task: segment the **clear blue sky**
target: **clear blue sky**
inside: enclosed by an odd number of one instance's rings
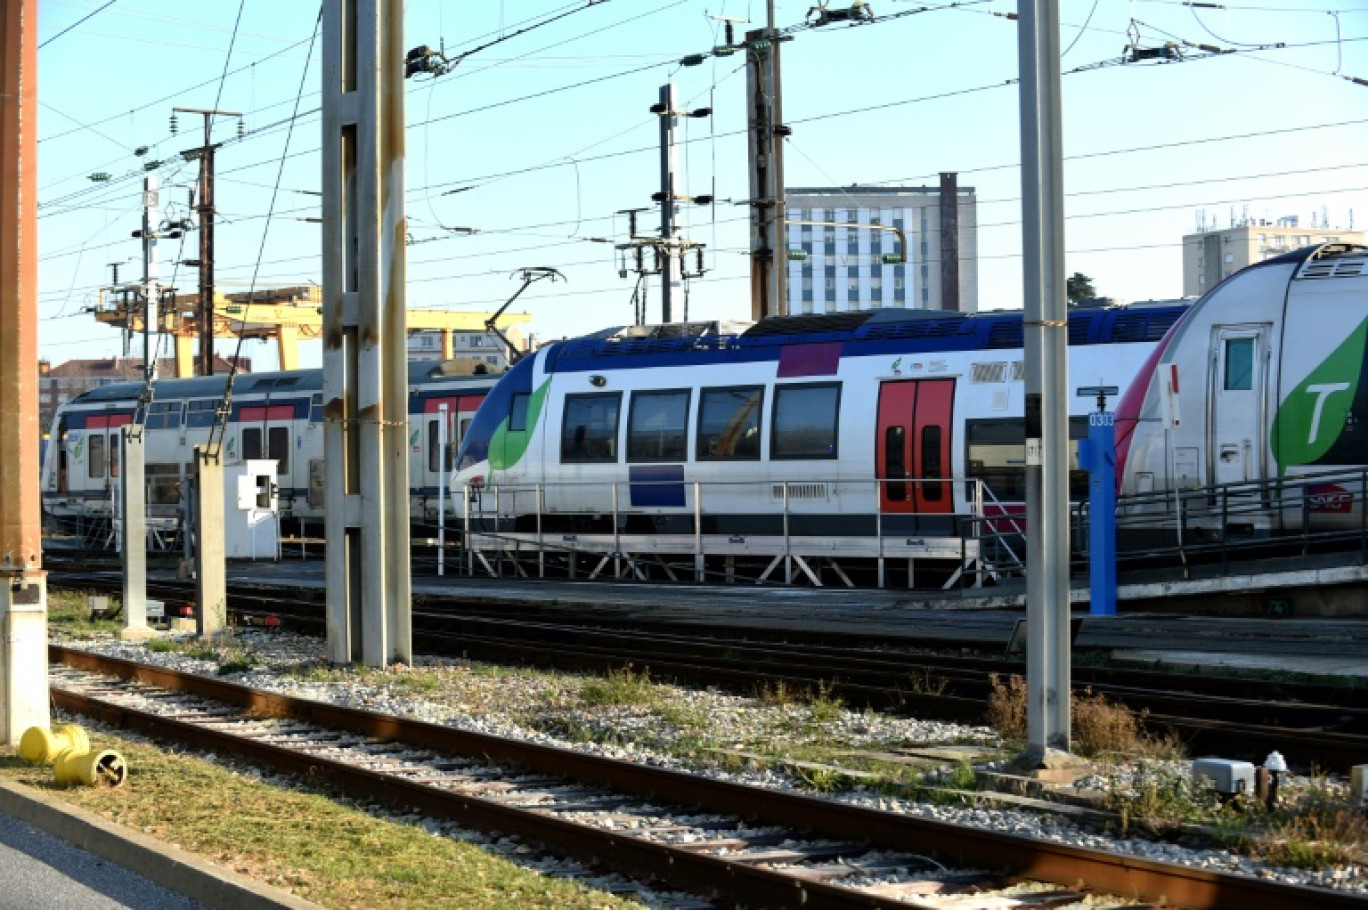
[[[485,0],[410,0],[405,45],[443,45],[452,57],[504,35],[509,39],[467,56],[449,75],[407,82],[410,307],[493,310],[520,286],[509,274],[523,266],[557,267],[569,281],[536,285],[519,299],[539,337],[554,338],[631,322],[631,282],[619,278],[611,247],[588,238],[625,239],[627,225],[616,211],[646,206],[658,186],[657,119],[647,109],[671,80],[687,107],[712,106],[714,118],[688,120],[682,192],[726,201],[685,211],[685,235],[708,244],[708,276],[690,283],[690,318],[747,318],[746,207],[730,204],[747,198],[744,55],[681,69],[678,60],[721,43],[718,16],[750,18],[737,32],[764,25],[763,0]],[[1063,0],[1062,11],[1067,270],[1091,275],[1099,293],[1132,301],[1181,294],[1181,239],[1202,217],[1223,226],[1232,218],[1327,217],[1332,227],[1368,226],[1368,89],[1342,77],[1368,78],[1368,5],[1362,0],[1268,0],[1199,10],[1171,0]],[[198,168],[177,154],[202,139],[201,118],[181,114],[179,136],[168,131],[173,106],[241,110],[246,134],[238,141],[235,120],[218,124],[218,275],[223,292],[321,281],[317,226],[319,175],[319,46],[308,52],[319,6],[306,0],[215,0],[190,4],[142,0],[42,0],[39,24],[40,351],[52,361],[120,354],[120,336],[83,313],[122,260],[121,282],[140,276],[140,193],[144,162],[162,159],[163,204],[179,217]],[[939,171],[955,171],[978,192],[980,307],[1019,308],[1021,300],[1017,51],[1013,4],[994,0],[851,27],[799,30],[783,49],[785,119],[793,128],[785,162],[789,186],[934,183]],[[1143,48],[1184,41],[1238,51],[1213,57],[1186,47],[1184,63],[1116,65],[1130,30]],[[802,24],[812,1],[777,0],[776,24]],[[192,233],[184,248],[162,241],[163,281],[171,280],[172,261],[197,256]],[[922,4],[871,0],[878,17],[907,12]],[[258,370],[275,364],[274,346],[248,343]],[[173,276],[180,289],[194,291],[197,273],[183,266]],[[513,32],[571,10],[571,14],[519,36]],[[305,366],[321,359],[315,343],[300,351]]]

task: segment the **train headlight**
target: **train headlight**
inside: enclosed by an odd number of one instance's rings
[[[596,387],[602,387],[606,385],[607,379],[603,375],[595,374],[589,377],[590,384]]]

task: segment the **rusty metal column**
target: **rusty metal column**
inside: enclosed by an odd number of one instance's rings
[[[411,661],[407,423],[407,375],[403,177],[404,157],[403,0],[347,0],[324,4],[323,125],[323,249],[327,600],[328,656],[334,662],[362,661],[371,666]]]
[[[50,724],[48,692],[46,574],[42,568],[38,407],[36,251],[37,0],[4,0],[0,5],[0,737],[6,745],[17,745],[25,729]]]
[[[197,311],[199,342],[198,353],[198,374],[209,377],[214,371],[214,225],[215,215],[214,192],[214,148],[210,141],[212,117],[205,115],[205,139],[200,165],[199,198],[197,208],[199,216],[199,295]]]
[[[940,310],[959,311],[961,307],[960,290],[958,192],[957,174],[953,172],[941,172],[939,198],[940,220],[940,259],[941,293]]]
[[[789,39],[778,34],[774,27],[773,2],[770,2],[768,28],[748,32],[746,36],[748,95],[750,102],[749,130],[752,280],[752,319],[788,314],[786,212],[782,138],[788,131],[782,122],[780,43]]]

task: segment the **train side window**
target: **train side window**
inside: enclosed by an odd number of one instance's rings
[[[149,407],[145,423],[146,429],[170,429],[179,428],[181,420],[182,401],[165,401],[163,402],[153,402]]]
[[[106,470],[105,449],[106,436],[103,432],[88,434],[89,451],[88,456],[88,477],[93,478],[103,478]]]
[[[1003,501],[1021,501],[1025,499],[1025,464],[1024,423],[1020,418],[971,420],[965,422],[967,474],[968,479],[983,481],[994,498]],[[1088,421],[1086,416],[1069,417],[1069,486],[1071,500],[1081,500],[1088,496],[1088,474],[1078,468],[1078,440],[1088,437]]]
[[[244,428],[242,432],[242,457],[244,459],[262,459],[262,432],[260,428]]]
[[[621,393],[567,395],[562,426],[561,455],[563,463],[617,462],[617,442]]]
[[[837,457],[840,387],[839,383],[776,386],[773,421],[772,457],[778,459],[833,459]]]
[[[114,432],[109,435],[108,457],[109,463],[109,473],[111,477],[118,477],[120,472],[119,457],[121,445],[119,432]]]
[[[697,433],[696,456],[699,460],[755,460],[760,457],[761,417],[764,391],[761,385],[723,388],[706,388],[701,391]]]
[[[1224,390],[1253,390],[1254,337],[1226,339],[1225,344]]]
[[[289,427],[269,427],[267,439],[268,453],[267,457],[277,461],[277,475],[287,474],[289,470],[290,448],[291,431]]]
[[[889,501],[905,501],[907,497],[907,484],[902,479],[907,477],[905,450],[905,427],[898,425],[891,425],[885,429],[885,456],[884,475],[889,481],[885,483],[886,497]]]
[[[512,397],[510,404],[509,431],[527,431],[527,418],[531,394],[527,392],[515,392]]]
[[[323,406],[321,393],[316,393],[311,396],[310,402],[309,423],[319,424],[323,422]]]
[[[58,419],[55,441],[57,456],[57,488],[59,492],[68,492],[69,483],[68,478],[68,441],[66,421],[64,417]]]
[[[923,426],[921,436],[922,472],[927,480],[940,480],[943,476],[941,450],[942,428],[938,426]],[[923,484],[920,493],[925,501],[940,501],[943,496],[943,483]]]
[[[145,478],[147,489],[147,503],[151,505],[173,505],[179,502],[180,494],[180,466],[175,463],[148,463],[145,467]]]
[[[446,447],[445,459],[441,458],[439,451],[441,447],[440,442],[441,420],[439,416],[428,421],[427,445],[428,457],[428,471],[434,473],[441,471],[449,472],[453,469],[455,452],[457,443],[453,433],[449,432]]]
[[[632,393],[627,434],[627,461],[681,461],[686,458],[688,415],[690,393],[686,390],[638,392]]]
[[[204,428],[213,427],[218,401],[213,399],[197,400],[187,402],[186,411],[186,426]]]

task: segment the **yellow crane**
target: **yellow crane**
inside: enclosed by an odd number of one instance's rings
[[[315,284],[214,296],[214,338],[236,339],[240,337],[277,341],[281,370],[298,369],[298,341],[321,338],[323,326],[321,288]],[[408,330],[441,332],[443,360],[454,358],[453,332],[490,331],[490,323],[505,329],[531,321],[528,313],[488,313],[409,309],[406,318]],[[176,347],[176,375],[180,378],[193,375],[195,345],[199,337],[198,294],[166,294],[158,304],[158,331],[173,336]],[[144,331],[144,321],[141,285],[101,288],[100,301],[92,310],[97,321],[135,334]]]

